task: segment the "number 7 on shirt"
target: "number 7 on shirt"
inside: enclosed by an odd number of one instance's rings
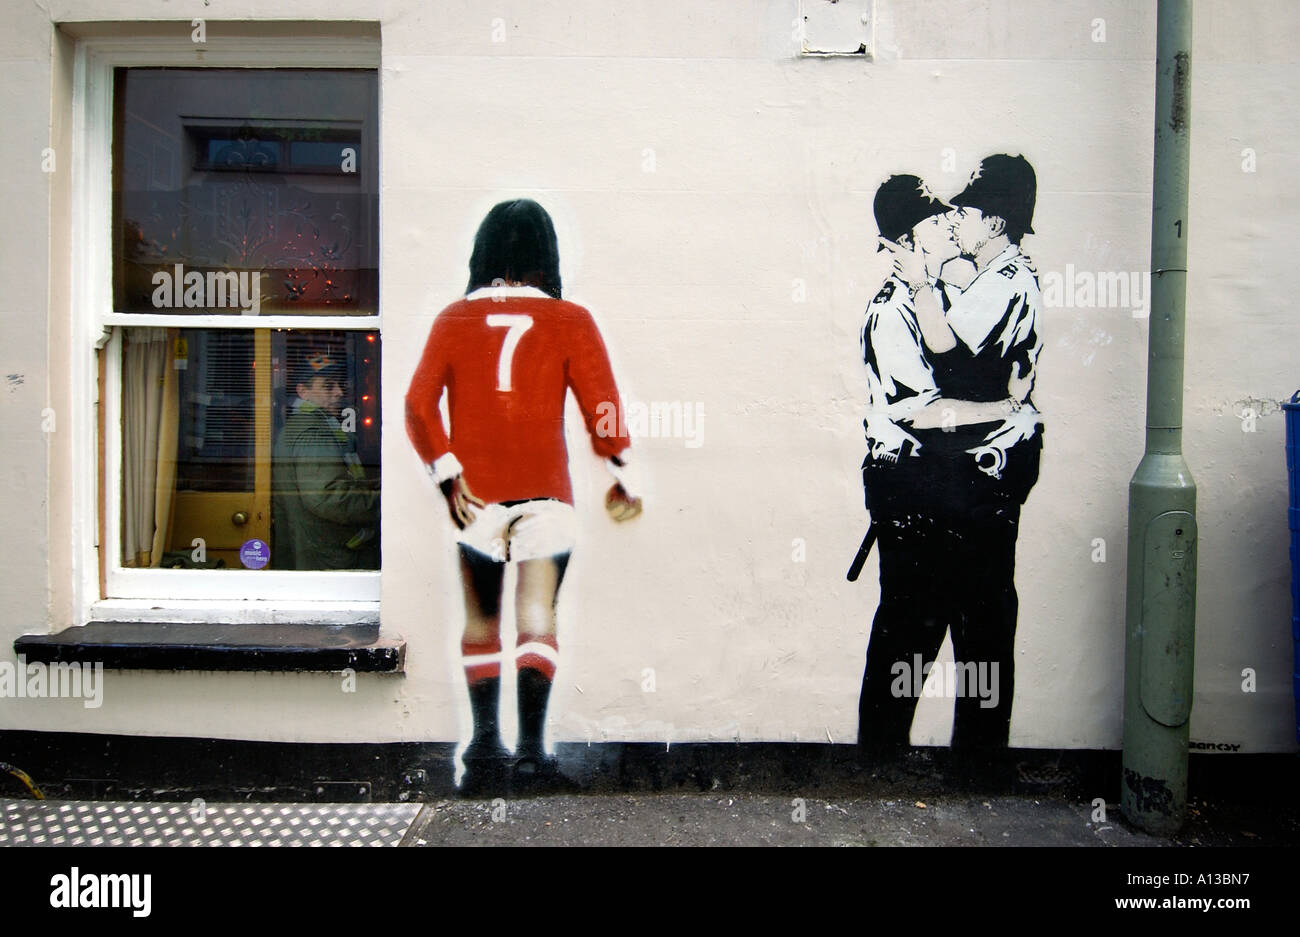
[[[507,328],[498,363],[497,390],[503,392],[511,392],[511,369],[514,353],[523,335],[533,324],[532,316],[519,314],[491,314],[486,317],[486,324],[490,327]]]

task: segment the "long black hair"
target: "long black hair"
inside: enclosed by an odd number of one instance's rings
[[[500,280],[517,282],[535,286],[554,298],[561,299],[561,283],[557,240],[551,217],[539,204],[529,199],[520,199],[497,204],[491,209],[479,227],[470,261],[470,277],[466,294],[485,286],[501,285]]]

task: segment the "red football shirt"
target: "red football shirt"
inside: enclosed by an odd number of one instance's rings
[[[621,404],[604,343],[590,313],[579,305],[547,296],[539,290],[505,288],[479,298],[458,300],[436,318],[406,397],[407,432],[421,459],[429,464],[451,450],[462,466],[464,479],[474,494],[488,502],[552,497],[573,503],[564,436],[564,410],[567,391],[572,388],[596,453],[604,459],[620,453],[629,446]],[[450,434],[444,428],[438,405],[445,387],[448,394]]]

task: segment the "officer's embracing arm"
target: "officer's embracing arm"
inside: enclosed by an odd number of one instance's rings
[[[954,333],[929,286],[923,257],[920,251],[909,249],[882,237],[878,237],[878,242],[892,253],[894,275],[906,285],[919,327],[926,345],[931,352],[941,353],[951,350],[956,344]]]

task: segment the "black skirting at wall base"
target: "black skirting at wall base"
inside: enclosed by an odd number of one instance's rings
[[[268,802],[393,802],[442,798],[455,795],[455,744],[432,742],[343,743],[296,743],[0,730],[0,761],[26,773],[46,797],[67,799],[259,801]],[[1115,803],[1119,796],[1120,753],[1116,751],[1010,749],[995,754],[961,755],[945,748],[914,748],[891,758],[863,758],[854,745],[817,743],[606,743],[561,743],[555,747],[560,769],[576,790],[596,793],[662,791],[738,791],[823,796],[918,795],[933,791],[999,794],[1038,792],[1088,801],[1100,797]],[[1300,786],[1300,761],[1293,755],[1190,755],[1191,796],[1246,803],[1290,795]],[[25,785],[11,772],[0,769],[0,796],[30,797]]]

